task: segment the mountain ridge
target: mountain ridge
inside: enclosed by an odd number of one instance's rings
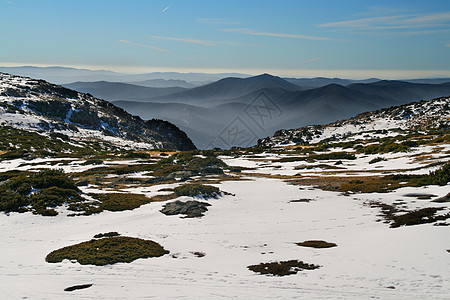
[[[63,84],[62,86],[81,92],[88,93],[98,98],[107,99],[111,101],[122,100],[126,99],[136,101],[140,100],[145,102],[147,99],[160,96],[164,96],[169,94],[181,92],[186,90],[186,88],[178,87],[147,87],[129,83],[119,82],[100,81],[90,82],[83,82],[79,81],[68,84]]]
[[[0,117],[3,126],[12,126],[16,128],[30,130],[43,133],[60,133],[66,136],[79,139],[97,139],[114,143],[119,145],[138,146],[146,148],[170,148],[180,150],[188,150],[196,148],[188,136],[174,125],[160,120],[145,121],[138,117],[131,114],[107,101],[95,98],[91,95],[82,93],[43,81],[4,73],[0,73]],[[166,134],[171,130],[171,134]],[[162,132],[158,132],[161,128]]]

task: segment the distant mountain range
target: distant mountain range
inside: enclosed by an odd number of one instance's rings
[[[31,70],[37,72],[44,71],[55,77],[57,73],[63,78],[77,74],[81,76],[110,76],[116,80],[70,83],[65,86],[109,101],[131,113],[145,119],[164,119],[174,124],[187,133],[199,148],[229,148],[233,146],[250,146],[255,144],[259,138],[271,135],[277,130],[285,128],[294,128],[314,124],[326,124],[351,117],[360,113],[403,104],[424,99],[429,99],[450,95],[450,79],[420,79],[409,82],[379,80],[374,78],[360,81],[339,78],[285,79],[267,74],[250,77],[240,74],[230,77],[222,78],[225,74],[198,74],[158,73],[127,75],[128,83],[118,81],[120,73],[71,69],[45,68],[24,68],[20,71]],[[196,87],[187,87],[185,83],[192,84],[190,80],[212,79],[215,75],[219,80]],[[158,84],[166,87],[155,87],[143,86],[142,80],[146,80],[147,85]],[[186,87],[167,87],[169,82]]]
[[[36,67],[32,66],[4,67],[0,67],[0,72],[40,79],[42,79],[57,84],[67,84],[77,82],[86,82],[103,81],[127,83],[149,87],[177,87],[190,88],[214,82],[218,80],[230,77],[245,78],[252,76],[248,74],[234,73],[219,73],[215,74],[203,73],[154,72],[150,73],[141,73],[137,74],[116,72],[105,70],[93,70],[62,67]],[[301,78],[303,74],[298,74],[299,78],[283,78],[287,81],[306,89],[315,88],[334,83],[345,86],[354,83],[371,83],[381,80],[376,78],[372,78],[361,80],[357,80],[319,77],[315,78]],[[430,79],[407,79],[401,81],[416,83],[425,83],[436,84],[450,82],[450,78],[434,78]]]
[[[255,144],[258,138],[269,135],[282,128],[293,128],[313,124],[325,124],[350,117],[363,112],[420,100],[450,95],[450,83],[434,84],[411,83],[399,81],[378,81],[370,83],[355,83],[344,86],[336,84],[330,84],[322,87],[305,90],[281,78],[266,74],[243,79],[237,78],[227,78],[207,85],[168,95],[153,97],[144,101],[114,101],[116,105],[145,119],[159,117],[174,123],[186,132],[200,148],[242,146]],[[235,132],[246,132],[240,136],[233,135]]]
[[[75,142],[84,140],[103,141],[121,147],[134,149],[138,148],[143,149],[164,148],[182,150],[190,150],[196,148],[192,142],[185,133],[169,122],[156,119],[145,121],[139,117],[131,115],[122,109],[104,100],[98,99],[88,94],[82,93],[43,81],[4,73],[0,73],[0,121],[2,126],[9,126],[14,128],[46,134],[58,134],[66,139],[71,139]]]
[[[122,82],[129,83],[139,83],[139,85],[148,86],[150,80],[167,80],[165,81],[176,80],[185,81],[196,86],[212,82],[227,77],[247,77],[250,75],[235,73],[220,73],[216,74],[196,73],[159,72],[135,74],[129,73],[122,73],[104,70],[95,70],[81,69],[62,67],[44,67],[22,66],[20,67],[0,67],[0,72],[41,79],[57,84],[66,84],[79,81],[83,82],[100,81]],[[161,82],[159,85],[153,85],[150,87],[169,87],[167,86],[160,86]],[[184,83],[180,86],[179,83],[175,86],[186,87]]]
[[[146,101],[151,98],[163,96],[188,90],[186,88],[178,87],[147,87],[133,84],[117,82],[97,81],[95,82],[77,82],[69,84],[63,84],[64,87],[82,92],[91,94],[99,98],[106,99],[110,101],[121,100]]]
[[[424,134],[431,130],[436,132],[440,130],[444,131],[448,131],[450,127],[450,97],[442,97],[431,100],[415,102],[374,111],[363,113],[351,118],[326,125],[311,125],[295,129],[283,130],[279,130],[271,137],[258,140],[258,146],[275,147],[293,145],[302,145],[324,141],[346,141],[364,139],[380,138],[402,134],[409,134],[418,131]]]

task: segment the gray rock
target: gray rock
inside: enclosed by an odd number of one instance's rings
[[[183,170],[185,171],[178,171],[170,173],[169,175],[164,178],[167,180],[180,179],[181,181],[185,181],[189,179],[193,176],[197,175],[197,173],[193,171],[187,170]]]
[[[200,217],[204,216],[204,212],[208,211],[207,207],[211,205],[209,203],[197,201],[190,201],[184,202],[177,200],[178,201],[168,203],[159,211],[166,215],[176,215],[181,214],[185,215],[185,218],[189,218]]]

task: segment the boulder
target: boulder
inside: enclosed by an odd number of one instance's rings
[[[208,211],[207,207],[211,205],[209,203],[197,201],[191,201],[183,202],[178,200],[167,204],[159,211],[166,215],[176,215],[181,214],[185,215],[185,218],[189,218],[200,217],[204,216],[204,212]]]

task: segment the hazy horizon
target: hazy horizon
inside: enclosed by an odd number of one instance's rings
[[[32,1],[0,0],[1,45],[0,66],[61,66],[96,70],[101,69],[131,73],[163,72],[240,73],[254,75],[265,73],[283,77],[333,77],[359,79],[375,77],[383,79],[396,79],[450,77],[450,60],[444,58],[449,57],[450,45],[450,6],[448,1],[434,0],[425,2],[416,0],[376,1],[284,1],[281,5],[270,1],[238,1],[216,2],[199,0],[194,2],[172,1],[61,1],[52,0]]]
[[[281,77],[304,78],[315,78],[319,77],[328,78],[335,78],[355,80],[360,80],[374,78],[391,80],[408,79],[423,79],[446,78],[450,77],[450,71],[416,70],[288,70],[238,69],[208,69],[194,68],[190,69],[172,68],[116,68],[109,66],[87,66],[35,65],[31,64],[23,65],[0,62],[0,68],[21,68],[25,67],[48,68],[70,68],[80,70],[114,72],[122,74],[135,75],[150,73],[168,73],[193,74],[197,73],[212,74],[238,74],[251,76],[255,76],[263,74],[268,74]]]

